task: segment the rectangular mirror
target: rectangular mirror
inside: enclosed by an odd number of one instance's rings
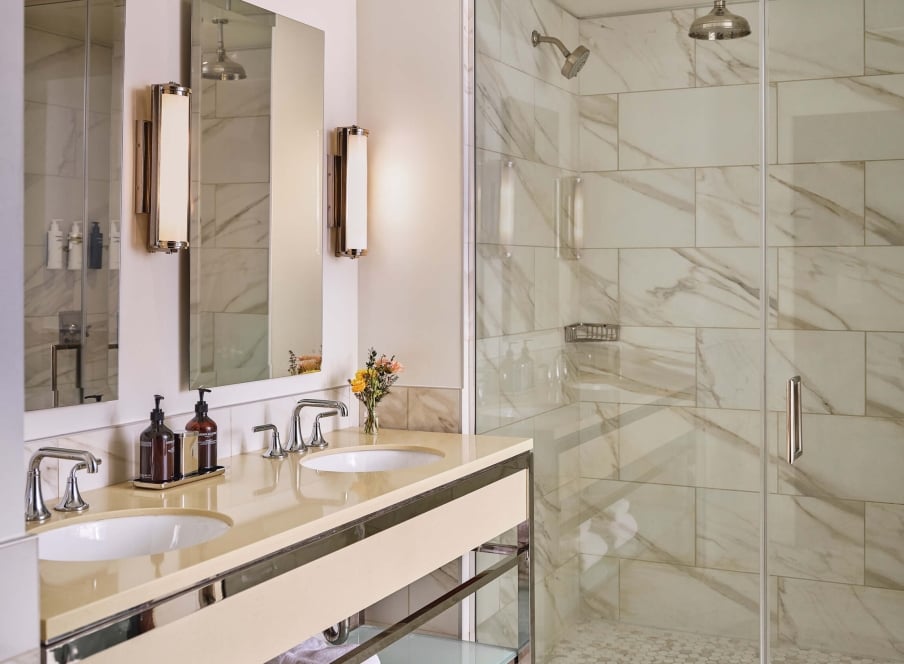
[[[24,265],[25,385],[26,411],[118,399],[118,332],[121,196],[124,0],[25,0],[25,130],[25,232]]]
[[[220,386],[319,370],[322,335],[322,197],[325,159],[323,126],[324,78],[324,32],[240,0],[194,0],[192,7],[193,205],[190,238],[191,289],[190,306],[190,387]],[[297,358],[290,367],[290,353]]]

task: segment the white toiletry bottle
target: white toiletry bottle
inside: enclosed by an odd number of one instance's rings
[[[80,225],[81,221],[74,221],[68,236],[68,270],[81,270],[83,263],[83,237]]]
[[[109,263],[109,269],[114,270],[120,269],[120,259],[121,243],[119,223],[118,220],[113,220],[111,223],[109,245],[109,255],[108,259]]]
[[[52,219],[50,227],[47,233],[47,256],[46,265],[48,269],[63,269],[63,239],[62,232],[59,225],[63,221],[60,219]]]

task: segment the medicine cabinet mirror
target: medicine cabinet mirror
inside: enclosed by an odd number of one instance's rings
[[[193,205],[190,235],[190,385],[194,387],[233,384],[319,370],[322,338],[322,197],[325,142],[323,132],[324,32],[240,0],[194,0],[192,7]],[[290,368],[290,350],[297,358]]]
[[[26,411],[118,399],[118,334],[121,196],[124,0],[24,0],[25,75],[24,79],[25,193],[24,299]]]

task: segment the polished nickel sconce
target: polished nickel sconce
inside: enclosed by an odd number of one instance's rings
[[[356,126],[337,128],[336,133],[336,141],[333,159],[333,198],[330,225],[334,236],[335,256],[344,256],[354,259],[367,254],[367,140],[369,133],[366,129]]]
[[[137,125],[135,213],[149,214],[148,233],[148,251],[172,253],[189,248],[188,237],[190,206],[189,190],[190,180],[190,88],[172,83],[151,85],[151,121],[138,120]]]
[[[581,258],[581,253],[584,243],[584,209],[583,178],[578,176],[561,178],[556,181],[556,238],[557,256],[561,258],[577,260]]]

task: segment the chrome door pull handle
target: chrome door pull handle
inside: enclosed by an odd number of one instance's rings
[[[801,376],[795,376],[788,380],[787,389],[786,427],[787,437],[787,462],[792,465],[803,453],[801,398]]]

